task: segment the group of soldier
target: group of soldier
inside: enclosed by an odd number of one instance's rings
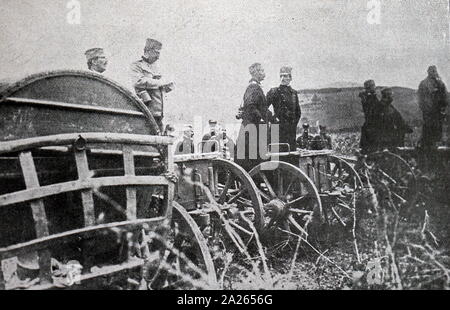
[[[307,124],[303,126],[303,135],[297,138],[297,126],[301,116],[301,110],[297,91],[290,86],[292,79],[292,68],[284,65],[280,70],[280,85],[273,88],[266,95],[261,87],[261,83],[266,77],[263,66],[259,63],[254,63],[248,68],[251,78],[243,97],[243,103],[236,118],[242,120],[237,141],[232,151],[235,160],[248,170],[263,159],[260,144],[276,143],[287,146],[294,151],[299,147],[305,147],[311,140]],[[413,132],[399,112],[393,105],[394,94],[391,88],[384,88],[381,92],[381,98],[377,96],[375,81],[369,80],[364,83],[364,91],[359,94],[361,100],[365,121],[362,127],[360,145],[362,153],[368,153],[382,149],[403,146],[405,134]],[[157,66],[157,61],[160,56],[162,45],[159,41],[147,38],[142,58],[132,63],[130,70],[132,85],[136,93],[148,107],[154,118],[160,131],[163,131],[163,109],[164,95],[173,89],[173,83],[164,80]],[[431,150],[442,137],[442,127],[445,115],[444,111],[448,103],[447,88],[439,76],[436,66],[429,66],[428,71],[428,77],[421,82],[418,90],[419,106],[423,114],[423,127],[420,145],[423,150]],[[89,70],[102,74],[106,69],[108,61],[103,48],[92,48],[85,53]],[[326,128],[322,126],[320,135],[326,142],[327,148],[331,148],[331,139],[325,132]],[[277,141],[270,141],[268,131],[273,127],[278,129]],[[189,130],[185,130],[186,140],[192,140],[192,126]],[[188,152],[194,152],[192,143],[187,148]],[[217,137],[215,129],[211,134]],[[203,147],[207,141],[204,136]],[[273,108],[273,114],[268,108]]]
[[[274,143],[285,144],[289,146],[289,150],[296,150],[297,144],[296,139],[297,125],[301,117],[301,110],[297,91],[290,86],[292,79],[292,67],[285,66],[280,69],[280,85],[269,90],[266,96],[261,86],[261,82],[265,79],[265,74],[263,66],[259,63],[254,63],[249,68],[249,72],[251,76],[248,86],[244,94],[243,103],[236,118],[242,120],[241,126],[236,144],[236,150],[234,156],[236,162],[241,165],[244,169],[248,170],[264,159],[264,147],[260,147],[260,143]],[[277,141],[269,141],[268,127],[272,124],[277,124],[278,132]],[[273,114],[268,108],[273,107]]]
[[[381,99],[377,98],[376,87],[374,80],[367,80],[364,84],[364,91],[359,94],[361,100],[365,121],[361,130],[361,138],[360,142],[361,152],[365,154],[384,149],[389,149],[404,146],[405,134],[414,132],[404,120],[400,113],[392,104],[394,98],[392,88],[384,88],[381,92]],[[436,66],[430,66],[428,69],[428,77],[421,82],[418,89],[418,98],[419,106],[423,114],[423,123],[422,136],[420,140],[420,148],[429,154],[442,138],[442,131],[445,114],[445,109],[448,104],[448,94],[445,85],[439,76]]]
[[[163,131],[163,122],[162,124],[163,114],[164,94],[173,90],[173,83],[164,79],[161,74],[158,67],[158,61],[162,47],[162,43],[154,39],[148,38],[145,45],[143,55],[140,60],[133,62],[130,68],[130,75],[133,88],[138,96],[150,110],[157,124],[159,131]],[[106,69],[108,62],[104,49],[100,48],[93,48],[86,51],[85,53],[89,70],[102,74]]]

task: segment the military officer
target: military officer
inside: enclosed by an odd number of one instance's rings
[[[106,69],[108,62],[108,60],[104,51],[104,49],[100,48],[91,48],[85,52],[85,57],[86,55],[88,69],[95,72],[102,74]]]
[[[375,107],[379,105],[379,100],[376,93],[376,86],[374,80],[368,80],[364,82],[364,91],[358,94],[361,99],[361,102],[365,119],[365,121],[361,129],[361,137],[360,142],[361,152],[365,154],[369,153],[374,150],[377,137],[376,123],[373,112]]]
[[[267,108],[266,97],[262,88],[261,87],[261,83],[265,77],[264,69],[260,63],[254,63],[249,68],[249,70],[251,77],[243,98],[243,104],[236,118],[238,119],[242,119],[242,121],[238,137],[236,143],[236,149],[234,154],[236,162],[248,171],[261,161],[259,146],[260,127],[267,123],[271,116]]]
[[[382,90],[382,97],[378,105],[374,109],[374,118],[376,122],[376,128],[378,133],[376,143],[377,149],[391,148],[405,145],[404,144],[404,138],[406,133],[412,133],[412,130],[404,120],[399,111],[392,105],[393,99],[393,92],[391,88],[386,88]]]
[[[297,125],[301,116],[301,110],[297,91],[290,86],[292,79],[292,68],[285,66],[280,69],[280,77],[281,81],[280,86],[271,89],[267,95],[267,103],[268,107],[273,106],[275,118],[279,121],[279,130],[280,134],[279,141],[281,143],[288,143],[292,151],[296,151],[296,137]]]
[[[418,89],[419,106],[423,114],[423,126],[421,142],[423,148],[428,149],[432,148],[438,142],[442,139],[442,133],[444,117],[445,116],[444,111],[448,104],[448,98],[446,86],[439,76],[436,66],[430,66],[428,69],[428,77],[421,82]]]
[[[160,56],[162,45],[159,41],[150,38],[146,40],[146,44],[144,50],[144,56],[139,60],[131,64],[131,82],[137,94],[145,103],[154,117],[161,131],[163,127],[162,123],[163,115],[163,105],[164,95],[173,89],[173,83],[168,81],[163,80],[162,76],[159,70],[157,62]]]
[[[307,123],[305,123],[302,125],[303,131],[302,135],[298,137],[296,141],[299,148],[304,149],[308,149],[310,148],[310,144],[313,138],[313,136],[309,134],[309,129],[310,125]]]
[[[194,140],[193,142],[194,132],[192,126],[193,125],[189,125],[184,128],[183,133],[182,141],[179,142],[176,147],[175,154],[187,154],[194,153]]]

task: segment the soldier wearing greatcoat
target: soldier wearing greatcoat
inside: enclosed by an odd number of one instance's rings
[[[361,152],[365,154],[369,153],[374,150],[378,134],[377,129],[377,125],[376,121],[374,117],[374,110],[379,104],[379,100],[376,93],[376,88],[374,80],[368,80],[364,82],[364,91],[359,94],[363,110],[365,121],[361,129],[361,137],[360,142]]]
[[[155,119],[161,131],[163,131],[163,126],[162,122],[163,116],[163,105],[164,95],[173,89],[173,83],[164,80],[158,68],[157,61],[159,59],[162,45],[159,41],[152,39],[147,39],[144,51],[144,56],[139,60],[131,64],[131,82],[137,94],[147,106]]]
[[[280,70],[280,75],[281,81],[280,86],[271,89],[267,95],[267,99],[268,107],[273,106],[274,112],[274,117],[278,120],[279,126],[279,143],[288,143],[291,151],[296,151],[296,139],[297,125],[301,117],[301,110],[297,91],[290,86],[292,79],[292,67],[282,67]]]
[[[436,142],[439,142],[442,138],[443,123],[445,118],[445,110],[448,104],[448,95],[446,86],[438,74],[436,66],[430,66],[428,69],[428,77],[421,82],[418,89],[419,106],[423,114],[423,126],[421,142],[423,149],[429,149],[435,146]]]
[[[382,90],[382,97],[378,105],[374,109],[374,119],[376,122],[377,139],[376,140],[376,148],[379,150],[387,148],[393,148],[403,146],[406,133],[412,133],[412,130],[404,120],[399,111],[392,105],[393,99],[393,93],[391,88],[386,88]]]
[[[243,103],[236,118],[242,120],[241,126],[236,143],[236,149],[234,155],[235,161],[245,169],[249,170],[262,161],[259,147],[261,128],[266,125],[270,121],[271,115],[267,108],[266,98],[263,90],[261,84],[265,77],[264,69],[260,63],[255,63],[249,67],[251,78],[243,98]],[[263,136],[262,140],[266,141]]]

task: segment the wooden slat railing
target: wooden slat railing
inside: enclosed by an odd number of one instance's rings
[[[14,141],[0,142],[0,154],[18,152],[19,161],[21,166],[26,189],[6,194],[0,196],[0,207],[21,203],[29,203],[32,210],[33,219],[35,224],[36,239],[4,248],[0,248],[0,263],[4,259],[37,251],[39,256],[40,280],[40,287],[52,287],[51,256],[49,248],[61,243],[69,241],[80,236],[86,238],[94,236],[104,229],[121,228],[130,231],[165,223],[170,216],[174,192],[174,184],[168,180],[166,176],[136,176],[133,145],[155,145],[163,148],[162,158],[168,171],[173,171],[174,167],[171,146],[173,139],[168,137],[107,133],[81,133],[79,134],[66,134],[25,139]],[[78,176],[78,180],[43,186],[40,186],[31,150],[42,147],[66,146],[73,144],[81,138],[86,145],[90,143],[113,143],[122,145],[124,175],[111,177],[93,177],[93,173],[89,168],[88,154],[83,144],[73,148]],[[45,212],[44,199],[50,196],[77,191],[81,192],[84,221],[84,227],[66,232],[49,235],[48,220]],[[94,194],[96,189],[107,186],[123,186],[126,190],[126,221],[97,225],[95,215]],[[164,186],[166,195],[164,205],[163,216],[147,219],[137,219],[137,207],[136,186]],[[89,249],[93,246],[88,239],[83,248],[83,255],[88,262]],[[5,281],[3,273],[0,267],[0,289],[5,289]]]

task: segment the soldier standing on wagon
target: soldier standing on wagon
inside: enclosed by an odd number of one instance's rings
[[[448,104],[448,96],[446,86],[438,74],[436,66],[430,66],[428,69],[428,77],[421,82],[418,89],[419,106],[423,114],[423,126],[421,144],[424,150],[429,150],[434,147],[436,143],[442,139],[443,122],[445,117],[444,111]]]
[[[268,107],[273,106],[274,110],[274,115],[279,121],[279,128],[280,132],[279,141],[281,143],[289,143],[291,152],[296,150],[296,139],[297,125],[301,117],[301,110],[297,91],[290,86],[292,79],[292,67],[282,67],[280,70],[280,75],[281,81],[280,86],[273,88],[268,92],[267,97]]]
[[[369,153],[374,150],[377,137],[378,133],[376,127],[377,126],[373,111],[375,107],[379,106],[379,100],[376,93],[376,86],[374,80],[368,80],[364,82],[364,86],[365,90],[359,94],[363,110],[365,121],[361,129],[361,137],[360,142],[361,152],[365,154]]]
[[[260,124],[268,123],[271,117],[271,113],[267,109],[266,97],[261,87],[261,83],[265,77],[264,69],[260,63],[254,63],[249,67],[249,71],[252,77],[245,92],[242,105],[236,118],[238,119],[242,119],[242,122],[236,143],[235,162],[242,166],[244,169],[249,170],[261,162],[261,157],[259,153],[259,148]]]
[[[87,65],[89,70],[102,74],[106,69],[108,62],[108,60],[104,51],[104,49],[100,48],[93,48],[86,51],[85,54],[87,61]]]
[[[164,95],[173,89],[173,83],[163,81],[161,74],[157,65],[157,61],[160,56],[160,52],[162,48],[162,43],[153,39],[147,39],[142,59],[131,64],[131,76],[132,84],[137,94],[147,106],[155,119],[162,132],[163,126],[162,122],[163,116],[163,105]]]

